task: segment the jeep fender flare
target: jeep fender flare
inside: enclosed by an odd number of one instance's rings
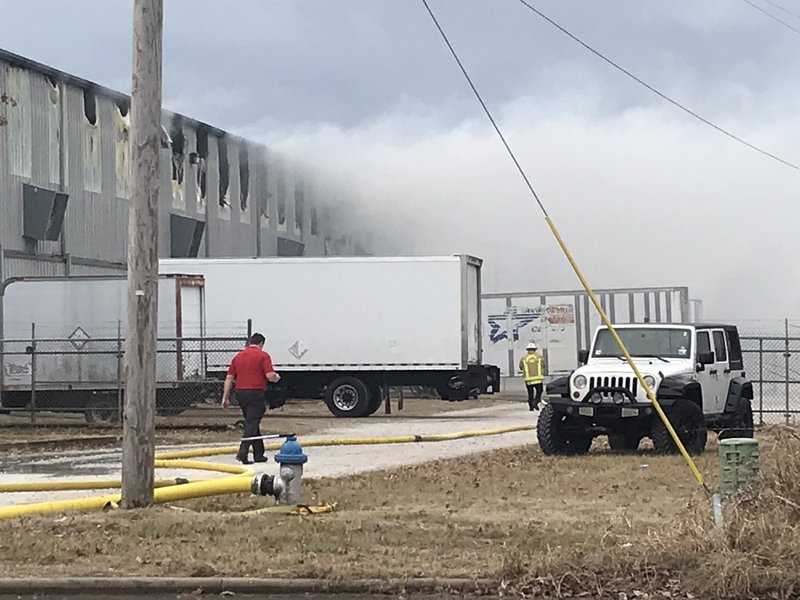
[[[569,386],[570,376],[563,376],[555,379],[546,385],[546,391],[548,396],[559,396],[565,398],[569,398],[569,393],[570,391]]]
[[[743,377],[735,377],[730,380],[724,412],[729,413],[735,412],[741,403],[745,401],[752,401],[754,397],[752,383]]]
[[[703,405],[702,400],[702,385],[689,374],[678,374],[665,377],[662,381],[657,392],[656,397],[660,405],[666,407],[670,406],[680,399],[685,399],[690,401],[697,405],[702,409]]]

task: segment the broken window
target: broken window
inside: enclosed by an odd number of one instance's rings
[[[97,100],[96,95],[93,90],[87,88],[83,90],[84,114],[90,125],[97,125]]]
[[[184,181],[185,135],[183,129],[182,118],[179,116],[175,116],[172,121],[169,133],[172,143],[172,178],[173,182],[182,185]]]
[[[196,132],[196,151],[190,155],[190,162],[197,165],[197,202],[198,206],[204,206],[207,192],[207,169],[208,147],[208,132],[204,129],[198,129]]]
[[[297,233],[301,233],[303,229],[304,205],[304,185],[303,180],[298,178],[295,184],[295,190],[294,194],[295,198],[295,230]]]
[[[246,143],[240,144],[239,163],[240,189],[240,202],[241,210],[245,211],[248,205],[249,187],[250,182],[249,159],[248,149]]]
[[[229,165],[227,148],[227,144],[224,137],[220,137],[218,140],[219,160],[219,205],[222,207],[229,206],[229,202],[227,200],[227,195],[229,187]]]
[[[171,182],[173,206],[180,209],[185,209],[186,205],[185,196],[185,152],[186,140],[183,125],[183,119],[177,115],[173,117],[170,125],[169,136],[172,140],[171,147]]]
[[[312,236],[318,236],[318,213],[316,207],[312,207],[310,213],[310,232]]]
[[[281,170],[277,177],[277,199],[278,221],[279,226],[286,227],[286,183],[284,174]]]

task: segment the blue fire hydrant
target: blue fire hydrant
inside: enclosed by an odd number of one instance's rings
[[[272,476],[265,473],[259,473],[255,475],[251,483],[251,492],[256,495],[275,497],[278,505],[296,505],[300,503],[303,466],[308,460],[295,434],[289,434],[274,458],[280,467],[278,475]]]
[[[274,458],[280,466],[279,476],[284,482],[284,486],[278,497],[278,504],[289,505],[296,505],[300,503],[303,466],[308,459],[295,435],[289,435]]]

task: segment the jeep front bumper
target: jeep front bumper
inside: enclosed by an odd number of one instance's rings
[[[573,417],[582,417],[599,425],[610,424],[621,419],[651,418],[656,413],[652,405],[648,402],[632,402],[626,401],[621,403],[605,402],[598,403],[577,401],[561,397],[563,398],[550,398],[548,402],[556,412]]]

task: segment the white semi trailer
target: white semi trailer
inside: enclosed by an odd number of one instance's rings
[[[436,389],[442,399],[458,400],[499,391],[500,369],[482,363],[481,260],[467,255],[438,257],[378,257],[166,259],[160,261],[161,274],[189,272],[201,275],[205,281],[206,330],[210,336],[238,336],[247,322],[268,338],[266,347],[283,379],[273,393],[296,398],[324,398],[331,413],[342,418],[368,416],[377,410],[388,386],[422,386]],[[207,374],[223,378],[232,355],[210,352],[206,356]]]

